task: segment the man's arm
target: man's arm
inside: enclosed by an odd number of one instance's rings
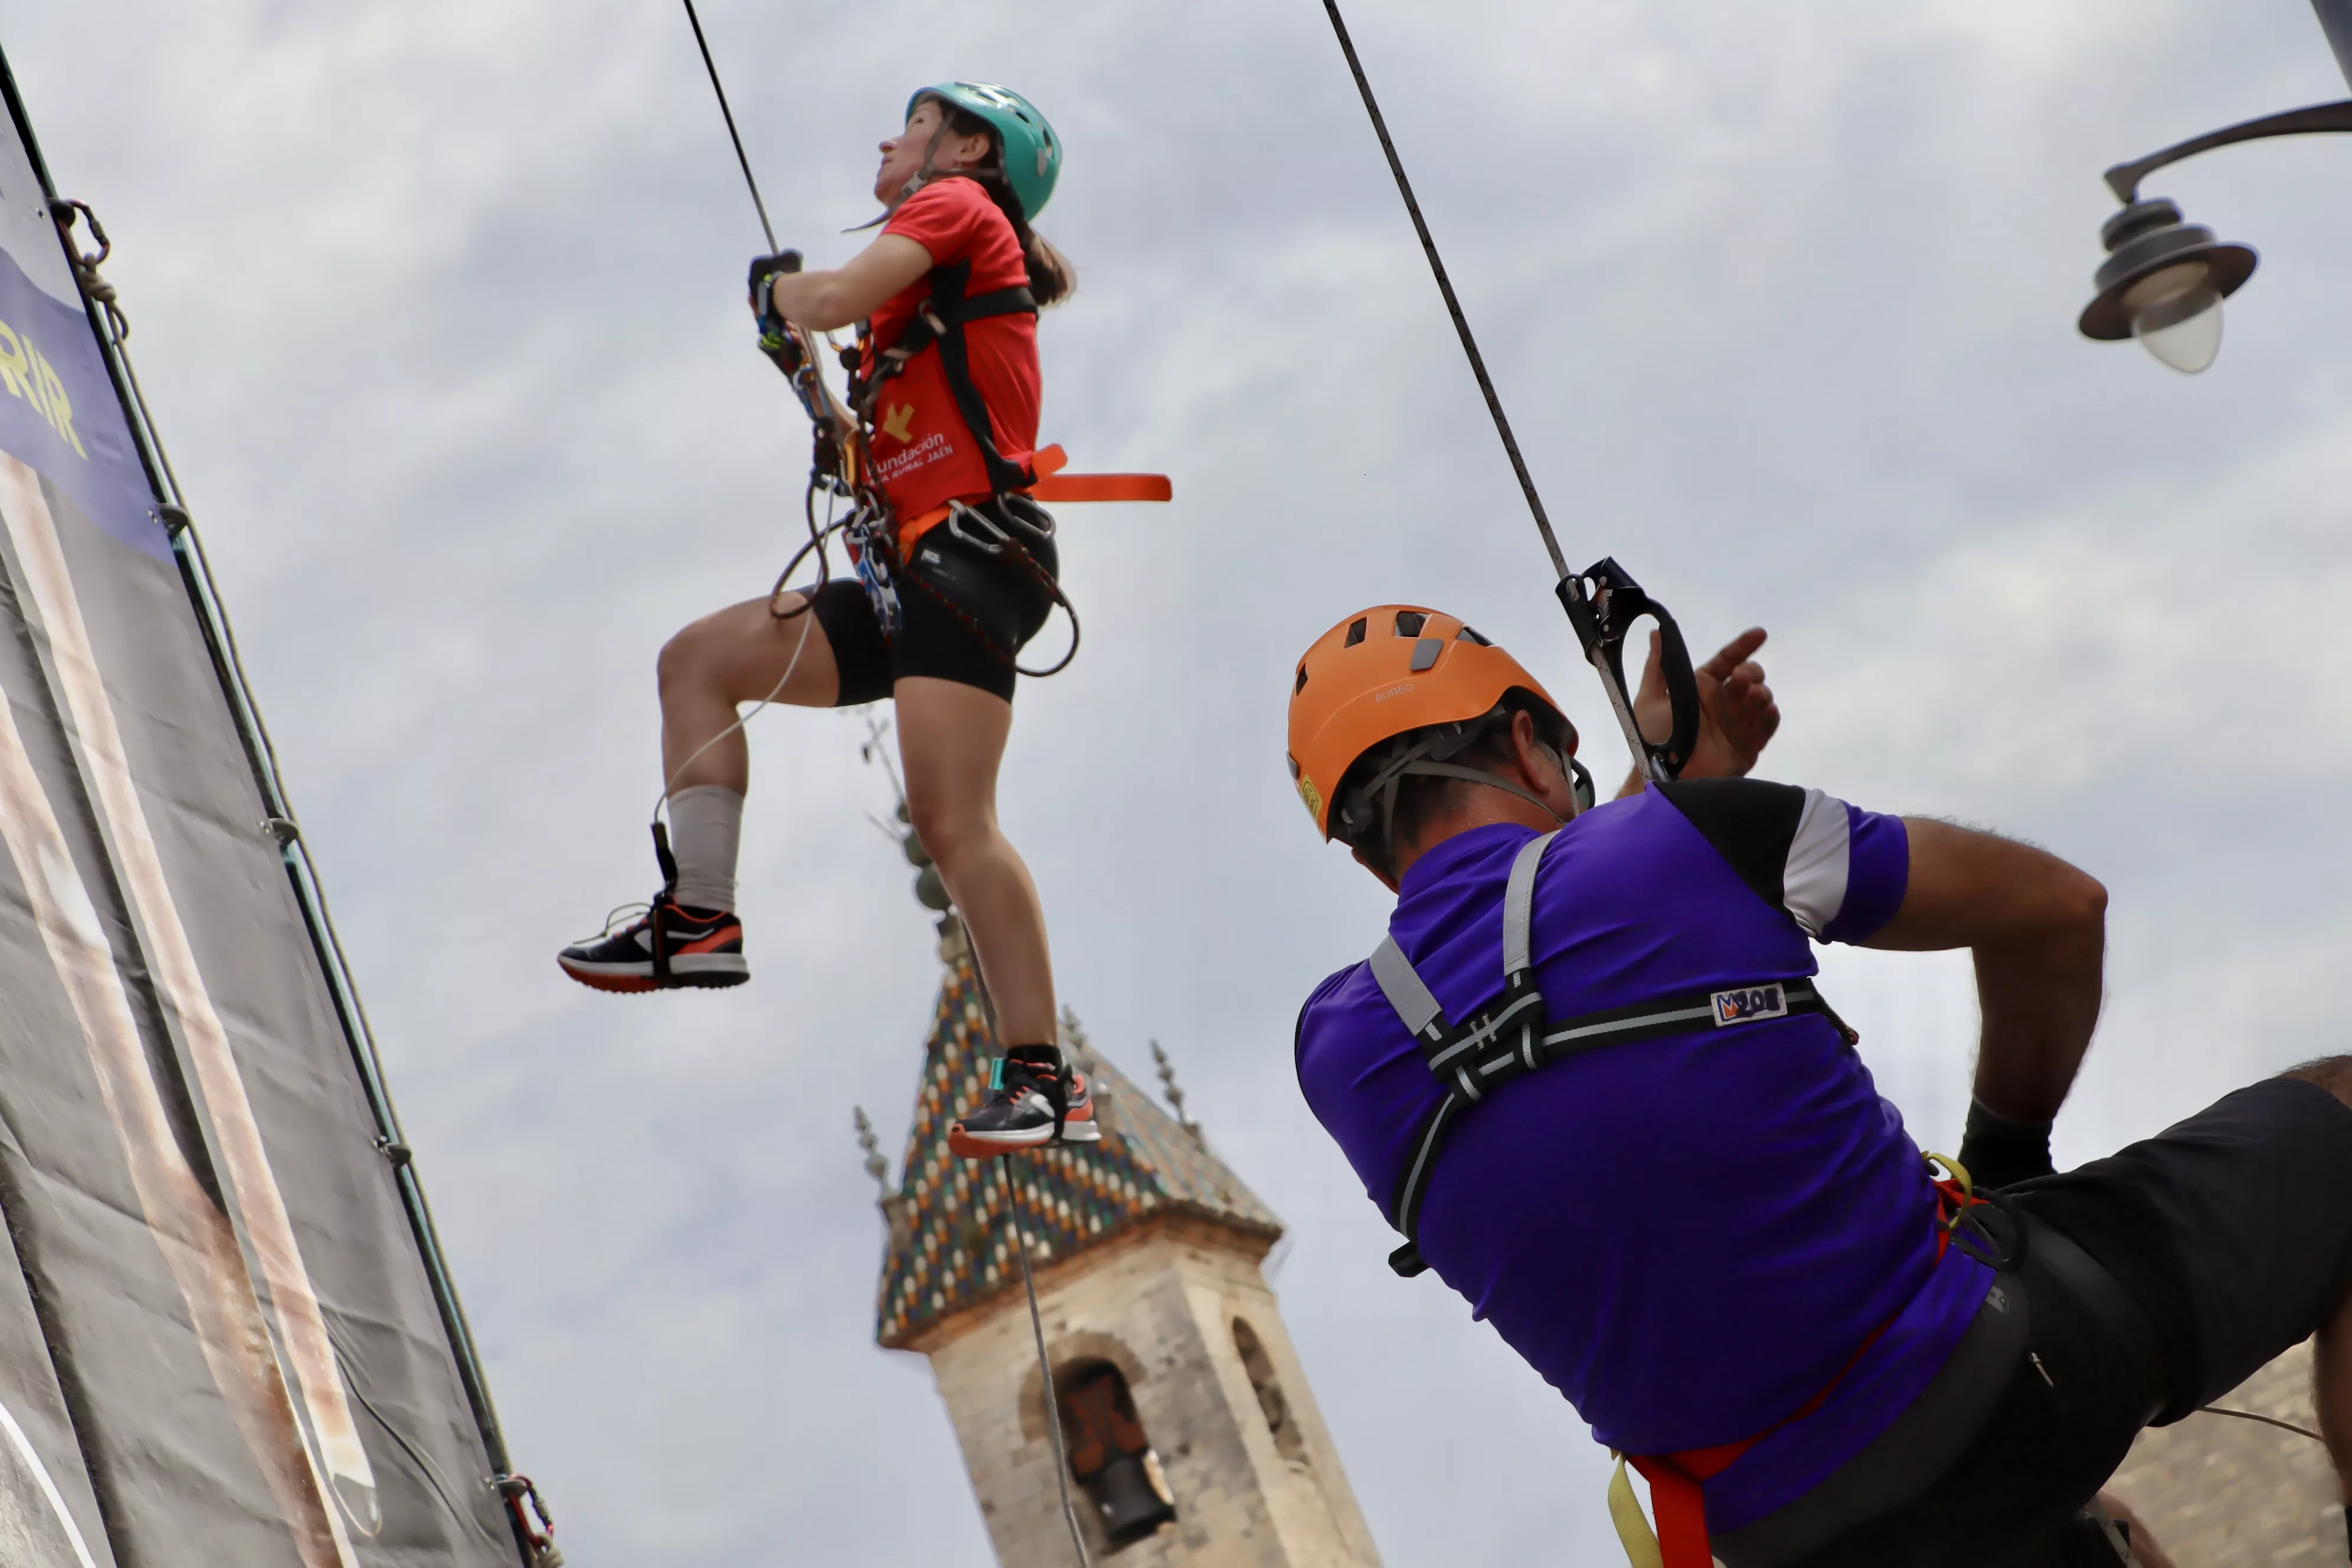
[[[1933,820],[1906,819],[1910,860],[1906,894],[1895,916],[1863,945],[1906,952],[1969,948],[1973,953],[1982,1022],[1974,1089],[1977,1106],[1992,1114],[1990,1121],[1971,1112],[1970,1139],[2014,1144],[2040,1139],[2045,1170],[2048,1127],[2066,1097],[2089,1044],[2102,1003],[2105,889],[2090,875],[2032,846]],[[1988,1171],[1993,1185],[2016,1177],[2008,1171]]]
[[[1768,638],[1763,628],[1750,628],[1732,639],[1712,658],[1695,670],[1701,700],[1702,720],[1699,738],[1680,776],[1689,778],[1746,776],[1777,729],[1781,718],[1761,667],[1751,657]],[[1663,737],[1672,730],[1671,704],[1660,666],[1660,638],[1653,630],[1648,661],[1633,701],[1636,721],[1647,736]],[[1640,793],[1648,778],[1637,762],[1617,793],[1618,799]]]

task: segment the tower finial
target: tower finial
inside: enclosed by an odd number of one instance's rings
[[[1205,1146],[1204,1131],[1200,1123],[1191,1117],[1184,1109],[1185,1096],[1178,1083],[1171,1060],[1159,1042],[1153,1038],[1149,1044],[1163,1089],[1163,1093],[1174,1111],[1180,1124],[1196,1142]]]
[[[865,1154],[864,1167],[879,1189],[879,1200],[886,1203],[894,1195],[887,1181],[888,1163],[879,1151],[877,1140],[868,1115],[861,1105],[854,1108],[854,1121],[858,1142]]]

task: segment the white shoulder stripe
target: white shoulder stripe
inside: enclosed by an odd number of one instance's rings
[[[1811,788],[1790,847],[1782,878],[1783,905],[1809,936],[1817,940],[1842,910],[1848,887],[1850,839],[1848,815],[1843,802]]]

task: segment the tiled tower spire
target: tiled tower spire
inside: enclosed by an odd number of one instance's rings
[[[957,1116],[982,1102],[994,1045],[981,982],[961,924],[950,910],[941,921],[943,975],[898,1184],[882,1198],[888,1233],[877,1313],[879,1342],[928,1356],[1000,1564],[1012,1568],[1073,1563],[1046,1400],[1055,1399],[1066,1436],[1065,1482],[1093,1559],[1129,1568],[1378,1568],[1379,1559],[1259,1263],[1283,1231],[1278,1219],[1210,1149],[1196,1122],[1171,1118],[1089,1045],[1066,1014],[1063,1049],[1092,1082],[1101,1142],[971,1163],[950,1152],[946,1131]],[[1040,1369],[1000,1172],[1012,1175],[1029,1246],[1052,1387]]]
[[[1021,1289],[1000,1183],[992,1163],[963,1160],[949,1151],[946,1131],[957,1116],[982,1103],[995,1046],[969,943],[950,916],[941,941],[946,965],[891,1217],[892,1242],[883,1270],[877,1310],[877,1341],[887,1348],[905,1347],[936,1323]],[[1265,1250],[1281,1235],[1281,1223],[1221,1161],[1076,1035],[1067,1041],[1073,1059],[1092,1082],[1103,1139],[1093,1146],[1066,1146],[1014,1157],[1013,1168],[1034,1263],[1051,1264],[1105,1243],[1152,1219],[1180,1215],[1230,1228]]]

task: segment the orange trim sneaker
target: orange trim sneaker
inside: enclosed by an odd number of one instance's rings
[[[1093,1110],[1089,1087],[1083,1074],[1062,1064],[1057,1049],[1049,1060],[1011,1056],[997,1060],[991,1074],[991,1098],[982,1108],[951,1124],[949,1140],[951,1152],[963,1158],[982,1159],[1055,1142],[1076,1143],[1099,1142],[1101,1132]]]
[[[713,988],[740,984],[749,979],[740,920],[731,912],[685,906],[658,895],[650,906],[625,906],[614,919],[638,908],[645,911],[638,920],[616,931],[609,924],[604,936],[564,947],[558,955],[558,963],[572,978],[593,988],[620,994],[687,987]]]

